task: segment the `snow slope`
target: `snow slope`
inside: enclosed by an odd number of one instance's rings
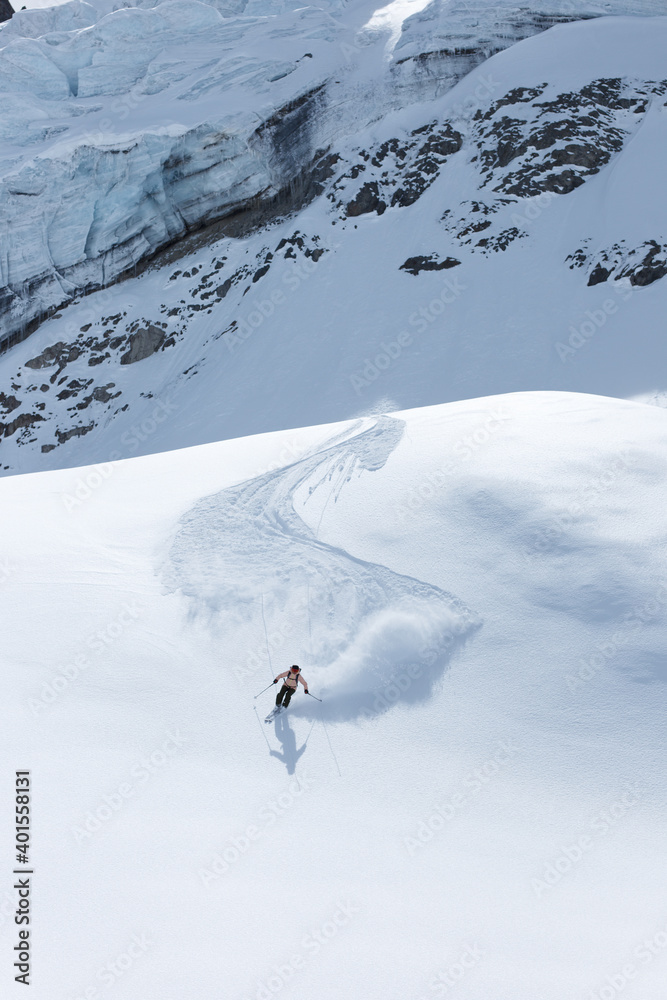
[[[30,338],[0,358],[2,471],[9,473],[106,461],[209,441],[502,392],[532,389],[580,391],[665,402],[667,228],[663,168],[667,153],[667,18],[601,18],[557,26],[508,48],[472,71],[444,96],[387,113],[362,132],[322,151],[301,189],[299,211],[249,212],[182,240],[135,278],[90,295],[45,323]]]
[[[667,415],[661,408],[588,395],[542,392],[510,394],[187,449],[104,466],[5,478],[0,485],[2,540],[3,671],[2,738],[8,766],[33,768],[35,896],[33,995],[39,1000],[183,998],[415,998],[453,995],[470,1000],[605,1000],[621,993],[632,1000],[662,1000],[667,956],[665,898],[665,519]],[[299,661],[319,703],[300,694],[283,720],[263,726],[275,688],[254,699],[278,669]],[[5,955],[14,944],[11,882],[4,872],[0,929]],[[10,827],[2,826],[2,854],[11,856]]]

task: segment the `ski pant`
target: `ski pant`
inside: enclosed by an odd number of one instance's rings
[[[286,709],[289,706],[290,700],[295,691],[296,690],[284,684],[283,685],[276,698],[276,706],[283,704]]]

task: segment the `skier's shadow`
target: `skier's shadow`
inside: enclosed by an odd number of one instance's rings
[[[296,743],[296,737],[284,713],[279,713],[275,720],[275,734],[281,745],[282,752],[270,750],[270,754],[285,764],[288,774],[294,774],[297,762],[306,750],[307,737],[301,748],[297,750]]]

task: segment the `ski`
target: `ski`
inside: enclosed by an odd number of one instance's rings
[[[271,722],[280,712],[284,710],[284,706],[280,706],[273,709],[265,719],[265,723]]]

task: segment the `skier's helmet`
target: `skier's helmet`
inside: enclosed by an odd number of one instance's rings
[[[300,672],[300,667],[297,665],[293,665],[291,668],[292,672]]]

